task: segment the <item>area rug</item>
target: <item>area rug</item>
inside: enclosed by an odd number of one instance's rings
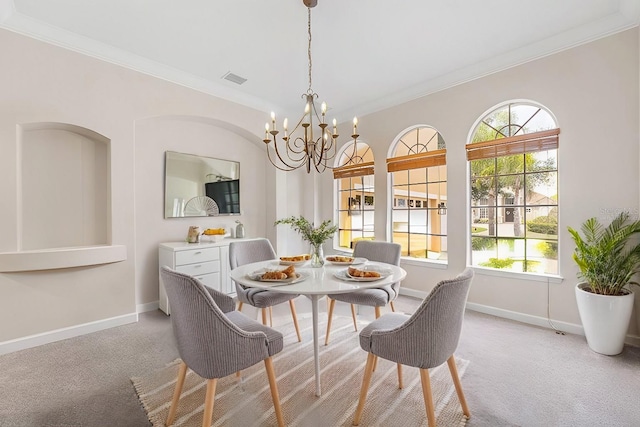
[[[284,350],[273,357],[282,408],[286,424],[290,426],[350,426],[357,406],[367,355],[359,346],[358,333],[354,331],[351,318],[336,316],[333,321],[330,344],[325,347],[323,335],[320,348],[322,396],[315,396],[315,384],[311,319],[301,319],[303,341],[298,342],[291,324],[275,325],[285,336]],[[403,366],[404,389],[398,389],[396,364],[379,358],[376,370],[373,374],[360,426],[422,426],[427,424],[419,371],[411,367]],[[231,375],[218,381],[214,406],[213,426],[268,426],[277,425],[264,364],[260,363],[243,371],[241,379]],[[163,426],[168,413],[180,362],[179,358],[162,369],[147,376],[132,378],[133,385],[152,425],[156,427]],[[438,426],[465,426],[466,422],[447,365],[430,369],[431,383]],[[185,382],[174,426],[201,426],[206,388],[206,382],[196,374],[189,370]],[[456,358],[459,374],[461,379],[470,361]],[[320,317],[321,331],[326,324],[326,317]]]

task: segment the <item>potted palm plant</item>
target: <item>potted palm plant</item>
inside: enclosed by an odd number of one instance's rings
[[[338,227],[332,224],[330,220],[325,220],[317,227],[302,216],[297,217],[293,216],[283,219],[277,220],[274,225],[282,224],[286,224],[290,226],[303,237],[302,238],[310,244],[311,267],[321,267],[324,263],[323,249],[322,246],[324,242],[334,235]]]
[[[605,227],[597,218],[590,218],[581,225],[582,235],[572,227],[567,227],[576,245],[573,257],[579,268],[578,278],[584,280],[577,284],[575,290],[579,313],[589,347],[596,352],[607,355],[615,355],[622,352],[633,308],[634,296],[630,286],[639,284],[631,280],[633,276],[640,271],[640,243],[631,241],[640,231],[640,221],[631,221],[628,212],[622,212]]]

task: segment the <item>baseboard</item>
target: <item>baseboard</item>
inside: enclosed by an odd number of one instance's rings
[[[142,304],[137,304],[136,307],[136,311],[137,313],[141,313],[158,310],[159,308],[159,301],[155,301],[153,302]]]
[[[466,308],[470,310],[528,324],[551,329],[555,329],[565,332],[578,335],[584,335],[584,330],[582,325],[575,324],[546,318],[493,307],[474,303],[467,302]],[[400,288],[400,294],[416,298],[423,299],[429,294],[425,292],[406,288]],[[627,335],[625,342],[630,345],[636,346],[640,346],[640,336],[632,335]]]
[[[0,355],[6,354],[58,341],[83,335],[139,321],[137,312],[124,315],[60,329],[7,341],[0,343]]]

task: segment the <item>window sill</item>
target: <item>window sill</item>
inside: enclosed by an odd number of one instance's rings
[[[539,282],[559,284],[563,282],[564,278],[560,275],[540,274],[505,271],[474,266],[467,266],[473,269],[475,274],[489,276],[511,278],[516,278],[524,280],[535,281]]]
[[[426,259],[422,259],[409,257],[401,257],[401,264],[420,266],[427,266],[431,268],[440,269],[448,269],[448,261],[442,261]]]
[[[104,264],[123,261],[127,259],[127,253],[126,246],[122,245],[107,245],[103,246],[94,246],[78,247],[56,248],[15,252],[8,252],[0,253],[0,273],[33,271],[59,269]]]

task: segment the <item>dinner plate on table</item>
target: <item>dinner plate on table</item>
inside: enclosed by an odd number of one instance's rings
[[[374,267],[370,267],[366,268],[362,268],[361,270],[366,271],[375,271],[380,273],[380,277],[358,277],[352,276],[348,273],[348,269],[340,270],[335,273],[334,272],[334,276],[339,279],[347,281],[362,282],[371,282],[380,280],[385,278],[392,274],[390,270]]]
[[[300,273],[296,273],[294,277],[290,277],[283,279],[263,279],[262,275],[268,271],[275,271],[267,269],[262,269],[251,273],[246,276],[252,280],[268,283],[274,286],[278,286],[291,284],[303,281],[307,278],[307,275]]]
[[[279,263],[281,265],[290,266],[288,265],[298,266],[302,265],[309,261],[310,260],[291,261],[280,260]]]
[[[325,256],[325,261],[333,265],[350,265],[363,264],[367,262],[368,261],[366,258],[358,257],[357,258],[353,257],[338,257],[338,259],[341,258],[349,258],[350,260],[351,261],[346,261],[332,260],[336,258],[334,256],[327,256],[326,258]]]

